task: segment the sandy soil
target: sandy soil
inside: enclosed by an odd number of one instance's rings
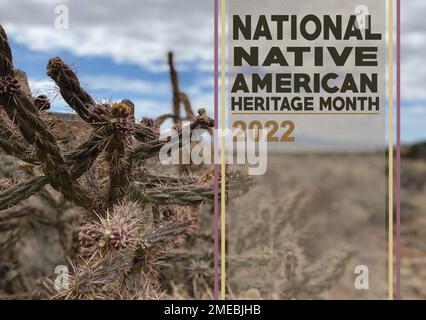
[[[255,178],[256,185],[246,196],[228,207],[228,233],[230,285],[235,295],[243,295],[256,289],[265,298],[283,298],[286,292],[293,292],[294,298],[355,299],[387,299],[387,200],[386,159],[385,152],[370,154],[278,154],[269,156],[267,175]],[[426,207],[424,192],[426,172],[426,162],[404,159],[402,171],[402,297],[408,299],[425,298],[426,262],[425,228],[426,222],[423,213]],[[290,277],[282,270],[289,258],[286,254],[296,238],[295,273],[294,280],[300,272],[299,279],[310,278],[305,286],[301,285],[295,291]],[[359,290],[354,287],[355,269],[357,265],[366,265],[369,271],[369,290]],[[261,255],[271,251],[276,260],[282,260],[282,265],[275,263],[273,259],[259,264],[237,263],[247,257]],[[284,233],[270,232],[276,224],[283,225],[287,222],[279,222],[281,218],[292,221]],[[345,260],[343,269],[334,265],[332,256],[348,254],[349,258]],[[255,236],[257,227],[263,224],[272,225],[267,231],[263,230],[264,237]],[[321,289],[309,290],[310,283],[315,283]],[[259,281],[259,277],[263,279],[272,278],[271,284],[267,280]],[[280,243],[284,243],[283,250],[279,250]],[[273,217],[264,212],[275,212]],[[243,250],[240,243],[246,243]]]

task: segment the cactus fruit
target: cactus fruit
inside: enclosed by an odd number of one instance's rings
[[[38,95],[34,100],[34,104],[38,110],[42,111],[49,110],[50,108],[50,103],[49,98],[45,95]]]

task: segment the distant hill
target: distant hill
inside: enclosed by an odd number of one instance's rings
[[[404,151],[402,152],[402,156],[413,159],[425,159],[426,161],[426,142],[420,142],[406,147]]]

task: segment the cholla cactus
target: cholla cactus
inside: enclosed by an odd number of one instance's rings
[[[213,200],[213,188],[210,180],[195,177],[159,176],[147,164],[148,159],[154,160],[162,146],[168,142],[159,139],[159,126],[167,117],[172,117],[177,124],[181,119],[178,110],[180,102],[185,106],[191,130],[211,127],[215,124],[202,109],[195,118],[187,96],[179,91],[171,53],[169,57],[173,87],[173,115],[162,116],[155,120],[144,119],[140,124],[134,120],[134,104],[127,99],[114,103],[98,103],[82,87],[75,72],[59,57],[51,58],[47,65],[47,73],[57,85],[61,95],[67,103],[91,129],[91,134],[75,146],[59,141],[54,133],[55,118],[45,112],[51,106],[48,98],[43,95],[32,97],[17,78],[6,34],[0,25],[0,103],[2,111],[0,115],[0,147],[8,154],[30,165],[29,178],[0,191],[0,218],[2,237],[0,245],[0,252],[4,252],[19,239],[21,229],[20,218],[28,215],[27,211],[12,209],[34,195],[42,195],[52,189],[66,200],[81,208],[80,227],[72,231],[74,241],[78,244],[77,249],[68,251],[73,269],[70,288],[63,291],[54,291],[51,280],[45,279],[40,282],[43,289],[37,293],[44,297],[96,299],[135,298],[158,298],[162,293],[158,276],[158,258],[177,242],[180,237],[190,233],[195,212],[200,204]],[[228,198],[236,197],[244,191],[244,180],[229,181]],[[54,223],[57,227],[61,221],[61,234],[65,231],[67,222],[58,218]],[[205,277],[202,264],[197,270],[197,278]],[[181,132],[177,132],[178,140],[182,145]]]
[[[231,230],[229,237],[234,240],[230,246],[228,261],[230,265],[228,273],[229,281],[234,293],[240,298],[249,298],[254,290],[262,297],[269,299],[304,299],[321,298],[322,294],[333,287],[341,279],[352,254],[347,250],[338,251],[328,250],[324,254],[320,253],[313,258],[312,251],[308,253],[310,246],[306,243],[313,238],[310,234],[315,227],[304,219],[303,213],[311,198],[312,193],[305,190],[292,190],[272,204],[271,200],[259,201],[255,216],[246,216],[247,222],[240,230]],[[257,274],[264,274],[262,278],[256,277]]]

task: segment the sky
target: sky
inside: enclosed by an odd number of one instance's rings
[[[46,74],[46,65],[49,57],[60,56],[75,69],[84,88],[96,99],[130,99],[136,104],[136,117],[154,117],[171,112],[172,99],[167,56],[168,51],[172,50],[175,54],[176,66],[179,73],[180,89],[188,95],[194,108],[203,107],[213,111],[213,9],[211,1],[183,0],[178,1],[158,0],[128,1],[40,0],[36,1],[24,0],[0,0],[0,23],[5,27],[13,52],[15,67],[24,70],[27,74],[33,93],[48,93],[53,100],[53,110],[58,111],[71,111],[64,101],[56,94],[55,85]],[[69,30],[59,30],[55,28],[55,8],[62,3],[68,7],[69,17]]]
[[[54,83],[46,76],[46,63],[51,56],[60,56],[77,71],[82,84],[95,99],[130,99],[136,104],[136,117],[155,117],[161,114],[170,112],[172,102],[171,89],[167,64],[167,51],[174,50],[176,65],[179,72],[181,91],[188,94],[194,108],[204,107],[213,114],[213,63],[214,59],[213,40],[213,0],[90,0],[0,0],[0,22],[5,28],[12,46],[15,66],[27,72],[33,92],[47,93],[53,100],[54,111],[71,111],[57,94]],[[426,139],[426,70],[424,59],[426,48],[426,0],[408,0],[402,2],[401,20],[402,24],[402,76],[401,80],[402,98],[402,141],[408,143]],[[55,29],[55,8],[59,5],[66,5],[69,10],[69,30]]]

